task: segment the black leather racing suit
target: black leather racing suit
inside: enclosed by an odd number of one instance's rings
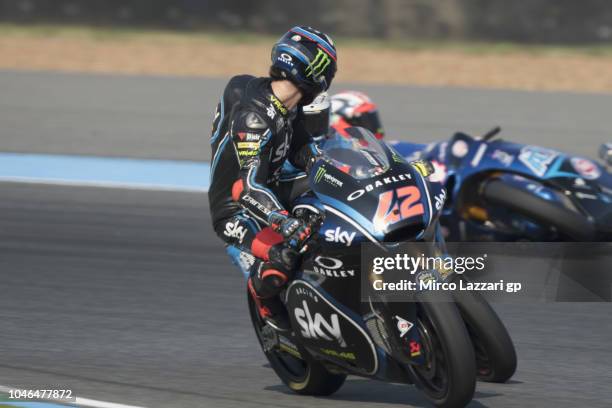
[[[211,182],[208,194],[212,219],[216,233],[227,243],[253,255],[259,259],[251,258],[249,267],[258,267],[259,260],[267,261],[270,247],[281,242],[281,237],[269,228],[268,215],[274,211],[285,211],[285,205],[275,190],[283,164],[287,158],[294,167],[304,170],[316,155],[316,147],[305,130],[300,116],[288,110],[272,93],[270,78],[258,78],[242,74],[230,80],[217,107],[213,124],[211,140],[212,149]]]

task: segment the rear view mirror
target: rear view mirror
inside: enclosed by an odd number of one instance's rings
[[[612,166],[612,143],[605,143],[600,146],[599,152],[599,156],[604,162],[607,166]]]

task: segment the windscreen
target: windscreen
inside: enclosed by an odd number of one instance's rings
[[[363,128],[354,127],[352,128],[344,129],[340,132],[335,132],[331,134],[321,147],[323,153],[325,158],[329,163],[345,173],[356,179],[368,179],[385,173],[389,169],[390,164],[384,149],[380,143],[371,132]]]

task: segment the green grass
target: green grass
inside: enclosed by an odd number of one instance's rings
[[[164,29],[115,27],[104,27],[77,25],[37,24],[26,25],[6,23],[0,23],[0,36],[13,36],[43,38],[79,38],[100,41],[136,40],[175,41],[193,41],[206,40],[230,44],[264,44],[268,45],[274,42],[279,36],[245,32],[188,31]],[[385,40],[377,39],[349,37],[338,37],[334,39],[340,47],[418,51],[450,51],[481,55],[493,54],[567,55],[612,56],[612,44],[574,45],[538,45],[501,42],[482,42],[478,41],[394,39]]]

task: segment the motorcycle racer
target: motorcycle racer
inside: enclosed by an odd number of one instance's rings
[[[365,128],[369,130],[379,139],[384,138],[384,129],[378,113],[378,107],[366,94],[355,91],[343,91],[332,96],[331,101],[331,126],[340,132],[350,126],[356,126]]]
[[[311,234],[310,222],[289,214],[282,199],[275,190],[284,162],[288,160],[296,168],[307,172],[316,159],[318,151],[305,127],[303,117],[298,111],[298,107],[310,104],[322,92],[328,90],[336,71],[336,49],[329,36],[310,27],[296,26],[283,35],[273,47],[269,77],[258,78],[250,75],[241,75],[231,78],[224,91],[215,113],[211,138],[212,151],[210,188],[208,193],[212,220],[216,233],[226,244],[239,249],[242,258],[249,266],[248,288],[258,307],[261,317],[280,331],[288,327],[286,312],[277,295],[285,284],[291,279],[299,257],[295,248]],[[321,215],[312,213],[309,221]]]

